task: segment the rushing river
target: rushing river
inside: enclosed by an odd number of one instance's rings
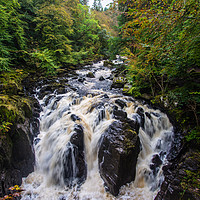
[[[24,190],[22,200],[29,200],[38,199],[45,200],[103,200],[101,199],[110,200],[129,200],[153,200],[163,180],[162,167],[166,162],[166,156],[171,146],[173,138],[173,128],[166,115],[158,110],[153,110],[147,105],[123,95],[120,89],[110,89],[112,84],[112,70],[103,66],[103,62],[99,62],[91,66],[87,66],[80,70],[77,70],[78,78],[73,77],[61,77],[67,79],[66,92],[58,95],[56,90],[52,93],[40,98],[39,95],[41,88],[37,88],[37,92],[36,97],[40,103],[42,110],[40,114],[40,133],[35,140],[34,144],[36,160],[35,171],[23,180],[22,186]],[[119,194],[116,198],[105,190],[103,181],[100,177],[98,163],[98,142],[101,136],[115,120],[113,116],[113,112],[114,106],[126,112],[129,119],[141,121],[141,117],[136,113],[139,108],[144,110],[144,126],[139,128],[139,136],[141,145],[141,149],[137,161],[135,181],[121,187]],[[71,136],[74,135],[74,126],[83,127],[84,135],[84,142],[85,162],[87,169],[86,181],[80,186],[76,177],[78,171],[75,159],[75,150],[70,141]],[[160,163],[153,169],[151,164],[152,159],[155,155],[159,156]],[[122,108],[115,101],[120,99],[126,105]],[[68,183],[66,183],[66,174],[70,170],[71,175]],[[92,71],[95,77],[91,78],[86,75]],[[73,89],[67,89],[71,86],[77,90]],[[71,167],[66,170],[66,166]],[[102,106],[95,107],[97,104]],[[70,155],[70,164],[68,158]],[[55,81],[59,82],[59,79]]]

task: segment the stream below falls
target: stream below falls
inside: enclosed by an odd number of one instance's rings
[[[76,76],[61,77],[54,81],[57,82],[66,81],[65,91],[59,94],[57,88],[51,93],[44,95],[40,95],[41,91],[49,84],[47,83],[36,89],[36,96],[42,108],[39,119],[40,121],[40,132],[34,140],[34,147],[36,159],[35,171],[27,177],[23,179],[22,187],[24,191],[22,195],[23,200],[97,200],[153,200],[157,193],[164,178],[162,171],[162,167],[167,163],[166,157],[171,147],[174,134],[173,127],[168,118],[167,115],[158,110],[154,110],[144,103],[127,96],[123,95],[121,89],[116,88],[112,88],[112,69],[104,67],[102,61],[98,63],[88,66],[76,71]],[[135,124],[127,127],[127,133],[138,134],[133,137],[138,138],[138,155],[135,159],[137,164],[133,169],[128,168],[126,172],[127,180],[136,179],[120,187],[118,196],[114,196],[107,191],[116,191],[116,188],[112,189],[111,183],[120,185],[118,176],[124,176],[120,170],[115,169],[122,166],[116,166],[115,155],[119,157],[119,161],[120,165],[129,165],[132,161],[131,157],[122,161],[121,155],[134,150],[136,143],[132,144],[132,139],[128,139],[123,135],[117,135],[115,131],[123,129],[123,124]],[[126,149],[122,149],[120,145],[125,141]],[[94,77],[88,76],[89,71],[93,73]],[[103,144],[106,137],[108,145]],[[113,172],[112,176],[106,173],[107,169],[110,174]],[[124,123],[125,117],[128,122]],[[133,130],[129,127],[135,127]],[[119,174],[115,174],[116,170]]]

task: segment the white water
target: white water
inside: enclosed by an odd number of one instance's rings
[[[49,98],[49,94],[39,101],[43,108],[40,117],[40,133],[37,137],[41,140],[35,145],[36,163],[35,171],[28,176],[23,182],[22,186],[25,190],[22,199],[27,200],[39,199],[44,200],[56,200],[60,199],[79,200],[100,200],[104,199],[109,200],[150,200],[154,198],[160,185],[163,180],[162,171],[162,167],[165,162],[165,154],[169,151],[173,137],[173,128],[166,115],[157,110],[148,109],[148,107],[121,95],[118,95],[95,88],[95,85],[100,85],[104,82],[98,82],[98,78],[102,75],[105,77],[110,77],[110,70],[106,68],[95,72],[95,79],[86,79],[83,85],[72,83],[84,89],[90,89],[91,95],[80,97],[78,93],[74,92],[70,92],[61,95],[53,94],[46,106],[45,102]],[[139,115],[136,114],[138,107],[142,107],[144,111],[150,113],[150,118],[145,115],[145,123],[144,128],[140,128],[139,133],[140,141],[143,146],[138,158],[135,181],[122,187],[118,196],[114,197],[104,190],[103,181],[100,176],[98,170],[98,162],[97,158],[98,146],[98,142],[101,136],[109,126],[115,120],[112,113],[114,105],[121,109],[114,101],[121,98],[128,105],[123,110],[127,112],[128,117],[133,120],[140,120]],[[74,124],[82,125],[84,133],[84,140],[87,169],[87,178],[84,184],[79,188],[75,186],[70,189],[66,187],[63,176],[64,172],[64,164],[66,156],[73,150],[70,145],[69,141],[74,132]],[[163,162],[160,167],[156,167],[156,172],[150,169],[151,157],[156,154],[160,154],[160,157]],[[72,154],[73,172],[76,175],[76,164]],[[81,119],[74,121],[70,118],[73,113]],[[97,109],[94,105],[96,104],[103,102],[104,106]],[[82,75],[87,74],[87,70],[77,71],[77,73]],[[104,94],[108,94],[109,98],[104,98]],[[99,68],[99,65],[95,65],[95,70]],[[74,184],[78,181],[74,179]]]

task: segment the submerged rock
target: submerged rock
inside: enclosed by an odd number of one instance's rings
[[[130,126],[127,122],[115,121],[109,127],[101,137],[99,143],[98,161],[100,174],[104,182],[105,187],[107,191],[108,191],[115,196],[118,195],[121,186],[134,180],[135,178],[137,158],[140,150],[140,143],[138,133],[133,129]]]

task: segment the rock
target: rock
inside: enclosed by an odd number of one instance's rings
[[[0,190],[0,195],[1,197],[10,192],[9,189],[12,186],[17,185],[21,185],[22,183],[22,176],[20,170],[14,169],[8,169],[4,171],[1,171],[0,174],[1,179]]]
[[[113,112],[115,120],[116,119],[124,121],[122,120],[127,119],[127,113],[121,110],[115,110]]]
[[[132,87],[132,85],[131,85],[127,83],[126,83],[123,88],[123,94],[127,95],[131,95],[130,94],[129,92]]]
[[[65,167],[64,176],[64,178],[66,185],[70,187],[74,185],[74,184],[78,184],[80,185],[86,180],[87,174],[87,168],[85,160],[84,149],[84,134],[82,126],[76,124],[74,128],[74,132],[76,132],[71,136],[70,141],[71,142],[67,144],[69,145],[68,151],[66,155],[66,159],[64,163]],[[72,156],[73,156],[75,160],[76,166],[75,171],[73,165],[73,160]]]
[[[104,81],[105,79],[102,75],[99,79],[99,81]]]
[[[199,153],[197,152],[187,152],[178,159],[181,159],[174,162],[169,165],[163,167],[163,171],[165,176],[165,179],[161,186],[160,190],[155,198],[155,200],[171,200],[169,199],[177,200],[181,199],[186,200],[188,199],[193,200],[199,200],[199,191],[198,184],[199,186],[199,181],[198,177],[200,176],[199,171],[200,173],[200,164]]]
[[[108,60],[106,60],[103,62],[103,66],[106,67],[110,67],[114,66],[113,62]]]
[[[34,162],[35,162],[33,149],[32,148],[32,140],[30,139],[34,138],[31,135],[29,121],[26,119],[24,124],[19,124],[13,125],[13,126],[10,131],[12,134],[7,133],[3,140],[1,136],[0,143],[0,183],[1,181],[0,188],[0,196],[5,196],[3,195],[8,194],[9,190],[8,188],[14,185],[20,185],[22,182],[22,177],[25,177],[34,170]]]
[[[89,78],[94,78],[95,77],[93,73],[91,72],[90,72],[85,76]]]
[[[78,80],[79,82],[83,83],[85,80],[85,78],[83,77],[79,77]]]
[[[26,177],[29,173],[33,172],[34,168],[35,158],[34,153],[32,147],[32,142],[29,135],[30,133],[29,128],[28,121],[26,121],[25,124],[19,124],[17,125],[15,134],[11,137],[13,146],[12,149],[12,165],[13,165],[15,169],[19,169],[21,172],[22,173],[22,177]]]
[[[136,112],[140,117],[141,121],[140,119],[140,124],[143,129],[144,127],[145,120],[144,113],[144,109],[142,107],[138,107]]]
[[[152,163],[156,165],[157,167],[161,165],[162,164],[162,160],[160,158],[158,154],[154,154],[156,155],[153,155],[152,159]]]
[[[99,143],[98,161],[100,174],[104,182],[105,187],[107,191],[108,191],[115,196],[118,195],[121,186],[134,180],[135,176],[136,166],[138,154],[140,150],[140,143],[139,138],[136,131],[132,129],[128,123],[119,121],[114,121],[109,127],[101,137]]]
[[[111,86],[111,90],[113,88],[123,88],[124,86],[124,82],[113,82]]]
[[[160,155],[156,154],[154,155],[153,156],[151,161],[152,163],[150,164],[150,168],[153,172],[155,176],[158,172],[159,168],[159,167],[162,163],[162,161],[159,156]]]
[[[128,106],[126,104],[123,100],[120,99],[118,99],[114,102],[117,104],[121,107],[122,110],[123,108]]]
[[[105,94],[101,97],[107,99],[110,97],[106,94]]]
[[[80,120],[80,119],[77,115],[73,114],[72,113],[71,118],[73,121]]]
[[[37,145],[40,141],[42,139],[38,138],[35,138],[34,141],[34,145]]]

